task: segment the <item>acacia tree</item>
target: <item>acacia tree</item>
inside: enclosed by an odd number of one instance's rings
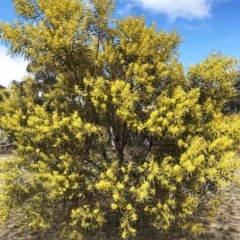
[[[6,133],[14,133],[16,149],[14,157],[1,163],[0,220],[4,221],[14,215],[15,211],[22,212],[21,225],[44,230],[58,223],[62,238],[71,239],[81,239],[86,231],[110,225],[119,229],[122,239],[137,235],[138,230],[152,226],[161,231],[169,231],[174,228],[197,235],[203,233],[202,225],[194,217],[203,202],[212,203],[209,208],[215,210],[215,197],[207,197],[234,180],[239,163],[235,155],[240,139],[240,121],[238,115],[224,116],[222,110],[224,104],[232,99],[236,93],[233,86],[235,81],[237,60],[222,55],[210,54],[202,63],[190,66],[187,75],[178,59],[177,49],[181,39],[176,31],[167,32],[163,31],[158,32],[154,24],[147,28],[144,17],[129,17],[117,20],[113,19],[114,2],[110,0],[91,0],[90,4],[77,0],[14,0],[15,9],[19,16],[13,25],[6,23],[0,23],[0,38],[7,43],[12,54],[22,54],[29,61],[28,70],[32,75],[25,78],[21,86],[21,91],[14,85],[9,89],[1,91],[2,101],[0,105],[0,124]],[[36,102],[36,91],[41,91],[42,95],[41,103]]]

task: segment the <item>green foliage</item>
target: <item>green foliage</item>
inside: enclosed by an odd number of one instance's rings
[[[240,70],[238,70],[238,74],[235,85],[234,86],[237,91],[237,94],[235,98],[231,101],[225,104],[223,111],[226,113],[236,113],[240,111]]]
[[[179,61],[177,49],[181,39],[176,31],[166,32],[158,32],[154,25],[146,26],[144,17],[130,17],[115,21],[111,16],[115,4],[110,0],[91,0],[89,4],[76,0],[14,0],[15,10],[25,21],[16,20],[14,24],[0,23],[0,38],[10,45],[11,54],[22,54],[29,62],[28,70],[32,75],[25,78],[20,87],[15,84],[9,89],[1,89],[0,124],[6,134],[14,134],[16,149],[14,157],[1,163],[0,220],[4,221],[18,211],[22,217],[19,221],[24,226],[44,230],[59,223],[63,239],[81,239],[86,231],[109,226],[109,222],[120,230],[121,238],[128,238],[137,234],[142,222],[147,229],[151,224],[161,231],[170,231],[174,228],[197,235],[203,233],[202,225],[193,217],[208,196],[234,181],[239,162],[235,155],[240,143],[240,120],[238,115],[223,116],[222,111],[224,104],[232,99],[236,93],[233,86],[236,78],[237,61],[229,57],[212,53],[203,62],[191,67],[186,75],[183,66]],[[212,197],[210,206],[214,211],[216,199]],[[43,93],[40,101],[36,101],[39,92]],[[116,225],[112,223],[115,215]]]

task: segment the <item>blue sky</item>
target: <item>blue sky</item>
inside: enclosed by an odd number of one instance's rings
[[[164,29],[168,31],[175,28],[184,39],[179,48],[180,54],[180,60],[186,68],[192,63],[195,64],[201,61],[213,50],[221,52],[229,56],[240,58],[240,0],[117,0],[115,14],[118,18],[130,15],[144,15],[148,25],[155,21],[159,30]],[[6,47],[0,42],[0,84],[7,86],[12,79],[19,80],[24,76],[27,63],[20,57],[13,59],[6,55]],[[1,0],[0,9],[0,20],[5,21],[12,22],[15,17],[13,4],[11,0]]]

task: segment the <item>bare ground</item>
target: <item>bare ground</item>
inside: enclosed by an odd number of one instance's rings
[[[206,239],[213,240],[239,240],[240,238],[240,186],[238,185],[239,186],[234,186],[226,190],[226,195],[224,199],[223,203],[222,203],[215,221],[208,226],[208,232],[205,237],[206,238],[201,238],[202,240]]]
[[[207,225],[207,232],[201,237],[197,240],[240,240],[240,184],[228,188],[225,192],[225,197],[219,209],[218,215],[213,223]],[[19,233],[19,227],[12,221],[5,224],[0,225],[0,239],[3,240],[59,240],[55,233],[50,231],[43,234],[36,232],[29,232]],[[165,236],[164,238],[159,236],[155,239],[161,240],[165,240],[169,239],[174,240],[179,240],[181,237]],[[98,234],[86,239],[92,240],[105,239],[99,231]],[[137,238],[137,240],[148,239],[150,238],[146,238],[146,232],[143,237]],[[108,238],[108,240],[113,240],[118,238],[112,237],[114,238]],[[180,239],[190,239],[184,237]]]

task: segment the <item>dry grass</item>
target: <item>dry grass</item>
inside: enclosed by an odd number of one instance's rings
[[[2,160],[2,159],[11,157],[11,154],[0,154],[0,160]]]
[[[208,227],[208,232],[205,237],[206,238],[201,238],[201,240],[209,239],[216,240],[239,240],[240,238],[240,186],[238,185],[239,186],[234,186],[230,188],[229,188],[225,191],[226,195],[217,215],[215,222],[211,223]]]

